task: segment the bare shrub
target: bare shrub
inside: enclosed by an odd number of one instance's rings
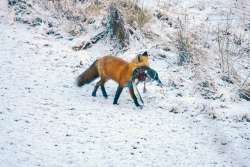
[[[226,20],[226,24],[221,26],[219,24],[217,30],[217,35],[216,39],[220,62],[219,64],[222,71],[222,74],[228,78],[230,80],[234,80],[238,82],[238,81],[242,80],[234,68],[235,63],[236,64],[237,60],[242,60],[246,58],[250,58],[249,39],[247,39],[246,34],[242,33],[237,33],[233,31],[230,15],[228,15]]]
[[[245,30],[241,31],[235,31],[235,27],[233,27],[231,16],[231,13],[228,13],[225,25],[218,25],[217,32],[217,45],[219,56],[219,63],[222,73],[222,80],[226,81],[229,83],[233,83],[237,85],[239,89],[238,93],[241,98],[248,100],[250,100],[250,84],[249,80],[250,76],[249,68],[250,54],[250,39]]]
[[[219,25],[218,26],[217,35],[217,39],[218,49],[220,60],[220,67],[223,73],[226,74],[227,74],[228,78],[230,78],[231,68],[232,70],[231,61],[230,50],[231,50],[230,46],[231,42],[230,38],[231,32],[230,33],[231,27],[231,23],[230,25],[229,17],[227,17],[227,20],[226,25],[224,29],[221,29]]]
[[[191,48],[191,42],[189,36],[188,38],[187,25],[187,17],[185,17],[184,22],[178,18],[177,22],[178,22],[177,32],[176,45],[177,48],[179,53],[178,61],[178,65],[183,65],[190,62],[192,57]]]

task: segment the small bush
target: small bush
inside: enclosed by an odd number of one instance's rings
[[[183,65],[190,62],[192,57],[191,48],[191,41],[188,35],[186,27],[187,25],[187,21],[183,22],[179,19],[178,20],[177,35],[176,42],[176,46],[178,50],[179,54],[178,61],[178,65]]]

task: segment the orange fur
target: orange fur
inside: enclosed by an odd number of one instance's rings
[[[111,56],[105,56],[98,60],[97,63],[98,72],[101,78],[105,80],[109,80],[110,79],[115,81],[121,86],[125,86],[125,85],[129,80],[131,78],[132,72],[137,66],[137,64],[133,62],[129,63],[122,59],[117,57]]]

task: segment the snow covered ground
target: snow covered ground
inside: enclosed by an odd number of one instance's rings
[[[234,166],[245,167],[250,166],[250,123],[246,120],[242,119],[242,115],[250,116],[250,104],[246,101],[237,101],[204,99],[193,92],[193,75],[189,67],[180,67],[176,65],[176,54],[169,52],[166,59],[157,59],[151,60],[152,67],[158,70],[162,80],[166,85],[163,90],[152,83],[147,84],[148,93],[142,95],[146,104],[142,110],[136,108],[129,97],[128,92],[124,91],[119,100],[120,105],[114,107],[112,103],[117,85],[111,81],[107,84],[108,99],[104,99],[99,92],[97,97],[90,96],[94,83],[81,88],[76,87],[75,78],[106,50],[101,43],[87,51],[74,52],[71,48],[71,42],[64,39],[59,40],[47,35],[42,27],[32,27],[16,23],[10,23],[7,17],[7,11],[0,8],[0,117],[0,167],[31,167],[35,166],[52,167],[136,166]],[[84,65],[78,65],[81,60]]]

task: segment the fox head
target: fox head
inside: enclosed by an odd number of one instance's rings
[[[138,54],[135,59],[134,59],[131,61],[139,65],[149,65],[149,56],[147,51],[143,52],[142,54]]]

